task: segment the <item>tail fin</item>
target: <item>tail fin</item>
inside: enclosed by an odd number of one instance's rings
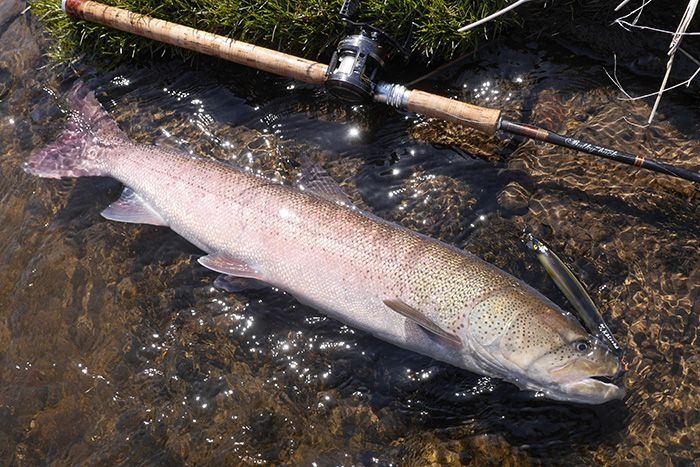
[[[67,128],[61,137],[30,158],[23,165],[24,171],[43,177],[54,178],[107,175],[100,160],[103,153],[111,146],[127,138],[97,100],[89,88],[81,83],[76,86],[72,93],[72,112],[67,124]]]

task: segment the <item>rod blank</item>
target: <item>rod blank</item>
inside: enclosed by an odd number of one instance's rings
[[[499,129],[515,134],[569,148],[582,152],[588,153],[619,162],[654,171],[660,173],[691,181],[700,183],[700,174],[677,167],[619,151],[558,134],[536,127],[507,121],[502,119],[499,124]]]

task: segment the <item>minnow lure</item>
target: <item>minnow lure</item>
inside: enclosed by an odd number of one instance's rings
[[[628,364],[625,360],[625,351],[620,345],[605,322],[601,314],[581,283],[572,272],[551,249],[535,238],[532,234],[528,234],[527,246],[533,250],[551,278],[576,310],[581,318],[592,333],[603,340],[619,355],[624,371],[628,370]]]

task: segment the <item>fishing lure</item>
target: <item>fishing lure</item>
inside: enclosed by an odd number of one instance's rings
[[[583,286],[568,267],[562,262],[560,258],[545,245],[528,233],[527,246],[534,251],[537,257],[559,289],[563,292],[566,297],[579,314],[581,318],[592,333],[606,342],[619,356],[625,372],[628,368],[628,364],[625,360],[625,351],[620,345],[605,322],[602,316]]]

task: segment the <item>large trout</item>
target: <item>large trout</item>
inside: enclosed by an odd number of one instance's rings
[[[120,198],[101,213],[110,220],[168,226],[208,254],[198,259],[203,266],[223,274],[261,281],[289,292],[301,301],[336,319],[396,345],[480,374],[500,378],[553,399],[597,404],[624,396],[625,390],[605,380],[620,373],[620,361],[601,341],[587,333],[574,317],[519,280],[471,254],[363,212],[351,206],[336,184],[317,165],[305,163],[297,186],[285,186],[221,163],[175,150],[131,142],[84,85],[73,90],[73,110],[64,135],[25,162],[24,170],[42,177],[111,176],[126,185]]]

